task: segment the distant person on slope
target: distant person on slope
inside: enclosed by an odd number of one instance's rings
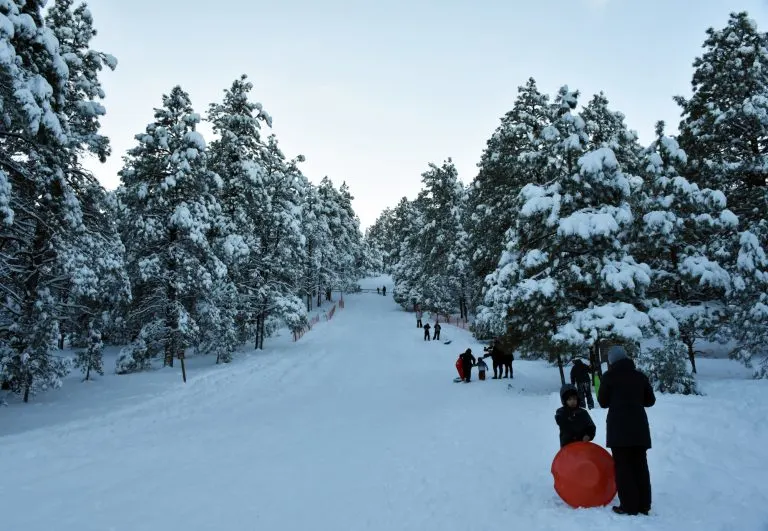
[[[377,286],[377,294],[381,294],[380,288]]]
[[[416,310],[417,328],[422,328],[423,324],[422,323],[422,311],[420,310]]]
[[[425,341],[429,341],[431,339],[430,336],[430,326],[428,322],[423,326],[424,334],[424,339]]]
[[[591,390],[592,386],[590,371],[589,367],[583,363],[582,359],[574,359],[573,366],[570,375],[571,384],[574,385],[578,393],[579,403],[579,407],[588,407],[590,410],[594,408],[594,403]]]
[[[433,339],[435,340],[439,340],[440,338],[441,325],[438,323],[436,323],[434,327],[434,332]]]
[[[617,345],[610,348],[608,352],[609,367],[602,377],[598,393],[598,401],[601,407],[608,408],[606,424],[607,438],[606,446],[610,448],[614,457],[615,477],[620,505],[612,507],[615,513],[631,515],[648,514],[651,507],[651,491],[650,476],[647,461],[647,450],[651,448],[651,440],[649,424],[645,408],[655,405],[655,396],[647,376],[635,368],[635,363],[628,357],[625,348]]]
[[[483,350],[487,353],[482,357],[485,358],[490,356],[492,360],[493,374],[494,372],[492,379],[497,379],[502,377],[503,373],[502,352],[499,343],[499,338],[494,338],[493,342]]]
[[[560,429],[559,435],[561,448],[571,443],[581,441],[587,442],[594,439],[596,432],[596,427],[588,412],[579,406],[578,392],[575,386],[566,384],[561,389],[560,394],[562,406],[555,412],[555,420]]]
[[[382,292],[383,296],[386,296],[386,286],[383,286],[382,288]]]
[[[464,377],[464,381],[468,383],[471,381],[471,371],[473,366],[476,362],[476,360],[472,353],[469,347],[460,357],[462,364],[462,370]]]

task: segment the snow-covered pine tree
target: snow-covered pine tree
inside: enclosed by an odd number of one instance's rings
[[[420,304],[423,308],[426,295],[421,278],[423,267],[424,258],[421,253],[419,234],[423,224],[423,219],[418,204],[420,200],[409,201],[404,196],[393,211],[392,231],[396,236],[397,245],[393,246],[390,258],[393,262],[392,275],[395,284],[393,296],[395,301],[405,307]]]
[[[556,99],[557,119],[542,131],[548,158],[546,171],[551,181],[545,186],[527,185],[518,197],[520,212],[516,225],[508,233],[509,242],[495,273],[491,275],[486,300],[486,311],[482,318],[497,334],[506,332],[512,344],[528,355],[544,356],[560,364],[562,377],[562,355],[584,351],[603,338],[635,343],[643,337],[643,330],[655,325],[674,330],[674,319],[666,311],[650,307],[645,298],[645,290],[650,282],[650,267],[636,261],[629,252],[633,215],[630,205],[633,178],[624,174],[611,149],[605,147],[586,153],[585,121],[571,112],[577,104],[577,95],[563,86]]]
[[[682,109],[679,143],[690,158],[685,177],[699,185],[724,192],[731,208],[742,222],[742,229],[749,229],[755,224],[765,223],[765,214],[768,210],[768,36],[760,30],[746,12],[731,13],[726,27],[720,30],[708,28],[702,56],[695,59],[691,98],[676,97]]]
[[[362,235],[359,229],[359,224],[351,205],[351,195],[348,188],[345,184],[337,191],[329,178],[325,177],[317,188],[322,202],[331,240],[323,257],[323,269],[327,272],[322,285],[323,291],[348,288],[357,278],[357,264],[361,256],[362,242]]]
[[[120,174],[122,183],[118,193],[121,203],[121,228],[135,301],[131,310],[137,341],[123,351],[117,363],[117,372],[128,372],[147,367],[150,357],[163,353],[165,364],[172,365],[174,357],[197,340],[199,331],[196,312],[198,303],[206,299],[205,294],[215,292],[226,275],[226,267],[217,256],[210,241],[212,232],[221,218],[221,209],[214,194],[222,185],[221,178],[207,168],[206,144],[201,134],[194,129],[201,118],[193,110],[188,94],[177,85],[163,99],[163,107],[155,109],[155,121],[147,126],[146,132],[136,135],[138,145],[129,151]]]
[[[551,122],[549,97],[538,90],[535,80],[531,77],[524,86],[518,87],[518,95],[512,109],[501,120],[500,124],[488,141],[479,164],[479,172],[468,189],[467,218],[468,250],[474,277],[480,280],[481,287],[484,278],[495,270],[504,247],[506,232],[514,223],[517,212],[514,207],[514,201],[521,189],[528,183],[540,184],[541,170],[544,160],[541,154],[541,130]],[[477,299],[480,294],[476,292],[472,298]]]
[[[313,301],[316,296],[318,306],[322,301],[321,289],[328,281],[328,272],[323,270],[323,265],[326,256],[333,254],[331,233],[326,214],[326,207],[320,195],[318,187],[309,184],[304,195],[302,205],[302,231],[305,243],[305,259],[300,280],[300,293],[305,301],[307,312],[313,308]]]
[[[731,357],[742,361],[751,368],[754,356],[761,356],[761,365],[755,373],[756,377],[768,377],[768,358],[766,354],[768,342],[768,255],[760,242],[768,239],[768,234],[758,232],[765,229],[763,223],[754,226],[752,231],[744,231],[738,234],[738,241],[733,243],[731,256],[735,258],[731,264],[730,270],[733,288],[726,298],[728,309],[728,317],[726,329],[723,334],[726,339],[734,341],[736,346],[730,353]]]
[[[259,223],[257,227],[260,276],[263,282],[256,307],[256,336],[258,348],[263,348],[264,338],[270,335],[277,324],[282,321],[293,330],[300,328],[307,321],[307,314],[299,294],[302,266],[306,259],[302,226],[302,205],[309,183],[297,165],[305,159],[301,155],[287,162],[274,135],[270,135],[265,146],[261,150],[260,163],[264,171],[261,181],[267,201],[259,211]]]
[[[594,96],[580,112],[581,117],[585,123],[585,131],[588,137],[586,150],[591,151],[604,147],[610,148],[616,157],[624,172],[631,175],[637,175],[640,170],[640,161],[642,149],[639,143],[636,132],[629,130],[625,124],[623,113],[609,109],[609,102],[605,94],[601,92]]]
[[[646,374],[655,390],[664,393],[689,395],[694,394],[699,394],[694,376],[686,363],[687,347],[680,341],[675,338],[667,338],[661,346],[642,349],[637,359],[638,368]]]
[[[731,355],[749,363],[753,355],[764,353],[768,342],[768,267],[765,259],[768,242],[768,169],[768,37],[745,12],[731,13],[725,29],[708,28],[703,54],[694,61],[691,99],[675,98],[683,109],[679,142],[690,158],[684,174],[692,182],[725,192],[729,206],[738,215],[740,235],[731,247],[733,288],[728,297],[728,326],[724,335],[737,343]],[[768,372],[767,364],[760,371],[764,374]]]
[[[91,13],[86,4],[82,3],[74,7],[74,0],[56,0],[46,14],[46,22],[59,42],[61,55],[67,66],[69,74],[66,87],[67,97],[63,112],[67,115],[69,126],[68,140],[75,145],[81,146],[104,162],[110,153],[109,140],[98,132],[100,127],[99,118],[107,113],[100,101],[106,96],[98,76],[105,67],[114,70],[117,65],[117,60],[109,54],[94,50],[90,47],[91,41],[97,34]]]
[[[726,317],[725,296],[731,289],[729,266],[728,242],[735,240],[738,221],[735,215],[726,208],[726,198],[722,192],[699,188],[682,177],[677,171],[687,163],[686,155],[675,140],[664,135],[664,123],[659,121],[656,130],[656,139],[643,153],[643,186],[635,196],[635,212],[643,221],[635,224],[631,252],[636,259],[651,267],[651,283],[647,294],[661,302],[662,307],[671,312],[678,322],[680,334],[679,341],[686,346],[686,355],[695,374],[696,342],[701,339],[712,339],[723,324]]]
[[[211,143],[209,150],[209,168],[221,177],[223,184],[217,195],[223,214],[222,229],[217,236],[222,258],[228,266],[228,279],[232,285],[218,291],[215,301],[204,302],[208,315],[217,316],[212,320],[222,326],[205,326],[200,350],[205,352],[216,346],[217,361],[229,362],[234,344],[245,342],[250,330],[259,330],[257,309],[263,284],[260,231],[264,221],[262,213],[269,205],[269,193],[264,183],[265,169],[259,161],[264,144],[261,138],[262,123],[271,124],[271,118],[258,103],[249,101],[249,94],[253,87],[244,74],[225,91],[223,102],[210,105],[208,117],[218,138]],[[221,342],[218,337],[226,337],[227,341]]]
[[[0,343],[0,372],[6,385],[28,400],[32,392],[58,385],[67,365],[52,353],[62,323],[72,322],[76,307],[81,303],[76,291],[100,288],[88,279],[102,272],[98,263],[82,267],[92,253],[101,254],[109,243],[91,215],[99,210],[99,203],[90,203],[102,190],[94,178],[79,167],[79,156],[87,150],[101,157],[108,152],[108,140],[97,133],[103,108],[97,100],[103,97],[97,77],[101,65],[80,62],[79,58],[100,57],[114,67],[113,59],[88,49],[93,32],[90,15],[84,8],[69,12],[69,4],[54,9],[47,28],[42,15],[43,1],[12,1],[1,4],[3,60],[0,66],[5,82],[0,89],[0,106],[3,124],[0,128],[0,201],[3,250],[0,267],[7,295],[0,320],[4,329]]]
[[[463,229],[462,218],[465,200],[465,191],[453,163],[450,158],[440,166],[431,163],[428,170],[421,175],[423,185],[417,204],[420,206],[422,225],[418,233],[416,242],[421,260],[419,278],[424,290],[423,308],[437,311],[443,314],[451,314],[455,309],[465,315],[467,307],[467,288],[468,266],[466,258],[462,253],[466,252],[466,245],[459,245],[467,240]]]

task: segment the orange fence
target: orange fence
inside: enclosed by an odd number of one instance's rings
[[[312,327],[320,321],[320,314],[317,314],[309,320],[306,326],[299,330],[293,332],[293,342],[297,341],[306,333],[312,329]],[[344,307],[344,303],[343,299],[338,302],[338,305],[335,303],[331,309],[324,313],[325,319],[327,321],[331,320],[335,314],[336,308],[343,309]]]

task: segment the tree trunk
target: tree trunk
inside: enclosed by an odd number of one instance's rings
[[[58,341],[58,348],[59,350],[63,350],[65,345],[65,335],[64,326],[62,322],[60,326],[60,331]]]
[[[561,385],[565,385],[566,382],[565,377],[563,366],[562,358],[560,353],[558,351],[557,356],[557,363],[561,380]]]
[[[86,370],[85,381],[88,381],[89,379],[90,372],[92,363],[92,354],[89,354],[87,360],[87,366]]]
[[[687,348],[689,361],[690,361],[693,375],[697,373],[696,366],[694,345],[696,340],[689,338],[683,337],[681,339]]]
[[[259,320],[259,330],[260,328],[259,337],[259,344],[258,348],[263,351],[264,347],[263,348],[265,332],[265,327],[266,313],[261,313]]]

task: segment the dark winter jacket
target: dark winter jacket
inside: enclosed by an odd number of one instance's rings
[[[610,448],[637,447],[651,448],[651,439],[648,419],[644,408],[654,406],[656,399],[648,378],[641,372],[636,369],[633,361],[627,357],[614,363],[602,377],[598,393],[598,401],[601,407],[609,409],[606,422],[607,438],[606,446]]]
[[[575,385],[579,383],[590,383],[591,381],[589,367],[582,362],[582,361],[578,359],[573,361],[573,367],[571,371],[570,376],[571,383]]]
[[[425,323],[423,327],[424,330],[429,330],[430,328],[430,327],[429,323]]]
[[[585,409],[579,407],[571,408],[566,405],[566,399],[570,394],[577,396],[576,388],[572,385],[564,385],[561,390],[560,395],[563,406],[556,411],[555,419],[560,429],[560,443],[561,447],[573,442],[582,441],[585,436],[589,436],[590,441],[595,437],[596,427],[589,414]]]
[[[436,323],[434,327],[434,329],[436,332],[440,332],[441,328],[441,325],[438,323]]]
[[[476,362],[475,358],[470,351],[466,351],[459,356],[461,360],[462,364],[465,369],[468,368],[471,370],[471,368]]]

